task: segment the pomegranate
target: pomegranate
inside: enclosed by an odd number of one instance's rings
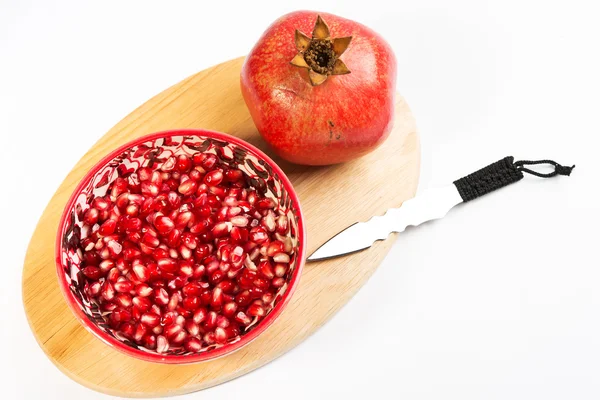
[[[291,162],[308,165],[324,165],[344,162],[361,156],[373,150],[387,138],[393,126],[396,73],[396,60],[391,48],[382,37],[364,25],[330,14],[299,10],[281,17],[266,30],[246,59],[241,71],[241,89],[252,118],[258,130],[279,156]]]
[[[199,152],[190,157],[185,155],[173,156],[161,162],[154,161],[123,178],[119,177],[109,185],[105,196],[90,196],[81,212],[82,217],[81,240],[77,251],[81,254],[81,271],[85,292],[89,300],[97,305],[109,326],[121,337],[160,354],[173,351],[179,354],[187,352],[196,353],[237,340],[262,320],[276,304],[280,287],[292,277],[287,272],[294,256],[291,240],[288,217],[279,211],[277,203],[250,186],[243,172],[220,161],[212,154]]]

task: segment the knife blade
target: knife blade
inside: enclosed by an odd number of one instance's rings
[[[551,160],[531,161],[520,161],[514,162],[514,157],[506,157],[456,181],[451,184],[437,188],[432,188],[413,198],[404,202],[400,207],[388,209],[384,215],[375,216],[364,222],[358,222],[341,231],[317,249],[312,255],[308,257],[308,261],[322,260],[352,253],[369,248],[377,241],[387,239],[391,233],[399,233],[403,231],[409,226],[416,226],[431,220],[443,218],[453,207],[462,202],[466,202],[523,179],[523,172],[544,178],[548,178],[558,175],[569,175],[574,167],[565,167]],[[524,166],[538,164],[549,164],[554,167],[554,171],[547,173],[539,173]]]

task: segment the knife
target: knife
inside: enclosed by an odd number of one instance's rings
[[[437,188],[428,189],[418,196],[404,202],[401,207],[388,209],[384,215],[374,216],[366,222],[358,222],[344,229],[321,246],[309,257],[307,261],[315,261],[349,254],[369,248],[374,242],[387,239],[390,233],[398,233],[404,231],[408,225],[416,226],[431,220],[443,218],[451,208],[462,202],[467,202],[522,179],[526,173],[543,178],[548,178],[560,175],[569,176],[575,166],[563,166],[551,160],[530,161],[526,160],[514,162],[514,157],[509,156],[455,181],[451,184]],[[542,173],[529,169],[525,165],[540,165],[547,164],[554,167],[554,171],[547,173]]]

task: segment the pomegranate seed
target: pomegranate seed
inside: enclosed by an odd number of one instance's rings
[[[217,314],[215,311],[211,311],[209,312],[208,312],[207,316],[204,322],[204,327],[209,330],[213,329],[216,325],[217,319]]]
[[[112,235],[115,231],[116,229],[117,223],[115,220],[109,219],[110,220],[106,220],[100,227],[98,233],[104,236],[108,235]]]
[[[178,188],[178,192],[185,196],[187,196],[191,195],[197,191],[198,185],[196,181],[190,179],[186,181],[181,183]]]
[[[133,271],[136,277],[139,281],[144,282],[148,281],[149,277],[149,273],[147,268],[143,265],[139,263],[134,262],[132,268]]]
[[[169,300],[168,305],[167,303],[167,308],[169,311],[173,311],[176,309],[179,302],[179,298],[178,298],[177,294],[173,294]]]
[[[156,351],[159,353],[164,353],[168,351],[169,347],[169,342],[164,336],[160,335],[156,337]]]
[[[100,293],[102,286],[103,285],[99,282],[94,282],[93,284],[89,285],[89,291],[88,289],[89,295],[89,296],[94,297],[95,297]]]
[[[133,283],[129,281],[123,280],[124,281],[119,281],[114,284],[114,288],[117,292],[122,293],[126,293],[131,291],[134,287]]]
[[[111,301],[114,297],[115,296],[115,292],[113,287],[111,283],[107,281],[107,282],[104,283],[101,293],[102,298],[107,301]]]
[[[97,280],[101,278],[103,276],[103,272],[100,268],[92,266],[84,267],[81,271],[86,277],[93,280]]]
[[[218,343],[223,343],[227,341],[227,334],[225,330],[221,327],[217,327],[214,332],[215,340]]]
[[[131,339],[133,336],[135,332],[135,327],[132,323],[128,322],[125,322],[120,325],[119,329],[121,334],[127,338]]]
[[[286,235],[289,231],[288,220],[287,216],[283,215],[281,215],[277,218],[276,225],[276,230],[279,234],[284,235]]]
[[[261,225],[269,232],[274,232],[276,228],[275,215],[273,211],[269,210],[262,220]]]
[[[232,227],[232,223],[230,222],[221,222],[217,224],[216,224],[211,231],[213,237],[217,238],[222,237],[228,234],[230,231]]]
[[[252,321],[253,320],[244,313],[245,312],[239,311],[235,316],[235,320],[240,323],[244,325],[247,325],[251,323]]]
[[[131,313],[125,309],[119,308],[120,309],[116,309],[112,312],[111,317],[115,322],[126,322],[130,320],[131,320]]]
[[[288,254],[284,253],[278,253],[273,256],[273,260],[277,263],[288,263],[290,262],[290,258]]]
[[[204,342],[208,345],[214,344],[215,342],[215,336],[214,332],[207,332],[203,337]]]
[[[194,337],[188,337],[184,343],[184,347],[186,351],[195,353],[200,351],[202,347],[202,345],[200,340]]]
[[[247,217],[244,215],[237,215],[230,219],[231,224],[236,227],[242,227],[242,228],[247,226],[249,222],[248,217]]]
[[[92,202],[91,206],[97,210],[102,211],[108,210],[110,207],[110,202],[105,199],[101,197],[96,197]]]
[[[194,323],[199,324],[203,322],[207,317],[208,314],[206,309],[202,307],[200,307],[195,311],[193,315],[193,319]]]
[[[224,174],[224,179],[230,182],[235,182],[239,181],[243,179],[243,173],[241,170],[235,169],[228,169]]]
[[[287,264],[279,263],[277,264],[276,264],[274,268],[274,272],[276,277],[284,277],[287,271]]]
[[[152,305],[149,299],[145,297],[137,296],[132,299],[132,301],[133,305],[141,311],[146,311],[150,309]]]
[[[156,348],[157,344],[156,336],[147,334],[147,335],[144,336],[142,340],[144,346],[149,349],[153,349]]]
[[[275,275],[273,268],[271,264],[268,260],[264,260],[259,263],[258,269],[262,275],[263,275],[268,279],[273,279]]]
[[[276,278],[272,280],[271,285],[276,288],[283,287],[285,283],[285,279],[283,278]]]
[[[85,212],[83,220],[85,223],[91,226],[97,223],[98,221],[99,213],[97,209],[95,208],[90,208]]]
[[[200,300],[198,297],[194,296],[189,296],[191,297],[186,297],[183,301],[183,307],[186,309],[190,310],[194,310],[200,306]]]
[[[264,308],[256,304],[253,304],[248,307],[247,314],[253,316],[258,317],[262,317],[265,315],[265,311]]]
[[[256,208],[260,210],[266,209],[270,209],[275,208],[276,204],[274,200],[270,198],[262,198],[256,202]]]
[[[213,290],[211,302],[211,307],[214,309],[218,309],[221,307],[223,300],[223,292],[221,288],[216,286]]]
[[[253,227],[250,231],[249,236],[250,240],[255,243],[260,244],[266,242],[268,239],[268,235],[266,231],[261,227]]]
[[[140,321],[145,325],[148,327],[152,328],[156,326],[160,323],[160,317],[157,315],[153,313],[147,313],[142,315]]]
[[[165,235],[172,231],[175,227],[175,224],[169,217],[165,216],[157,216],[154,220],[154,225],[157,230],[160,234]]]
[[[178,265],[176,261],[170,258],[162,258],[157,261],[157,267],[166,272],[176,272],[178,269]]]
[[[190,321],[186,321],[185,326],[184,326],[187,332],[192,336],[196,336],[199,334],[200,330],[200,326],[193,321],[191,319]]]
[[[181,325],[174,323],[164,328],[164,333],[167,338],[171,339],[176,336],[181,332],[183,331],[183,329]]]
[[[160,288],[160,289],[155,290],[155,302],[158,304],[162,305],[166,305],[169,301],[168,293],[167,292],[164,288]]]
[[[190,170],[192,166],[192,161],[185,155],[180,155],[177,157],[177,161],[175,167],[179,172],[184,173]]]
[[[224,305],[222,311],[224,315],[228,317],[232,317],[234,316],[236,312],[238,307],[236,303],[234,302],[229,302]]]
[[[130,295],[125,293],[121,293],[115,296],[115,302],[120,306],[124,308],[128,308],[130,307],[132,303],[132,299]]]
[[[139,284],[136,288],[136,294],[141,297],[146,297],[150,296],[153,292],[153,289],[147,285],[145,284]]]
[[[209,186],[214,186],[219,185],[222,181],[224,176],[222,171],[217,169],[210,172],[205,175],[204,179],[204,183]]]

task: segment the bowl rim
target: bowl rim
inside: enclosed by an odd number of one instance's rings
[[[275,321],[289,302],[298,285],[303,267],[306,261],[306,232],[304,224],[304,218],[298,197],[289,179],[279,166],[265,153],[253,145],[237,137],[220,132],[203,129],[186,128],[161,131],[138,137],[118,147],[102,158],[84,175],[71,194],[64,208],[59,222],[55,246],[55,258],[56,270],[60,289],[71,311],[84,327],[96,337],[106,344],[121,352],[138,359],[152,362],[168,364],[187,364],[210,360],[233,353],[253,341]],[[299,247],[297,265],[291,278],[288,288],[279,302],[271,311],[252,331],[240,337],[238,341],[210,351],[189,355],[161,355],[137,350],[106,334],[95,324],[91,322],[79,306],[67,284],[61,262],[62,244],[65,222],[81,190],[98,171],[109,162],[127,149],[145,142],[164,137],[180,136],[181,135],[192,135],[208,137],[232,143],[249,151],[259,158],[265,160],[281,180],[296,210],[297,217]]]

